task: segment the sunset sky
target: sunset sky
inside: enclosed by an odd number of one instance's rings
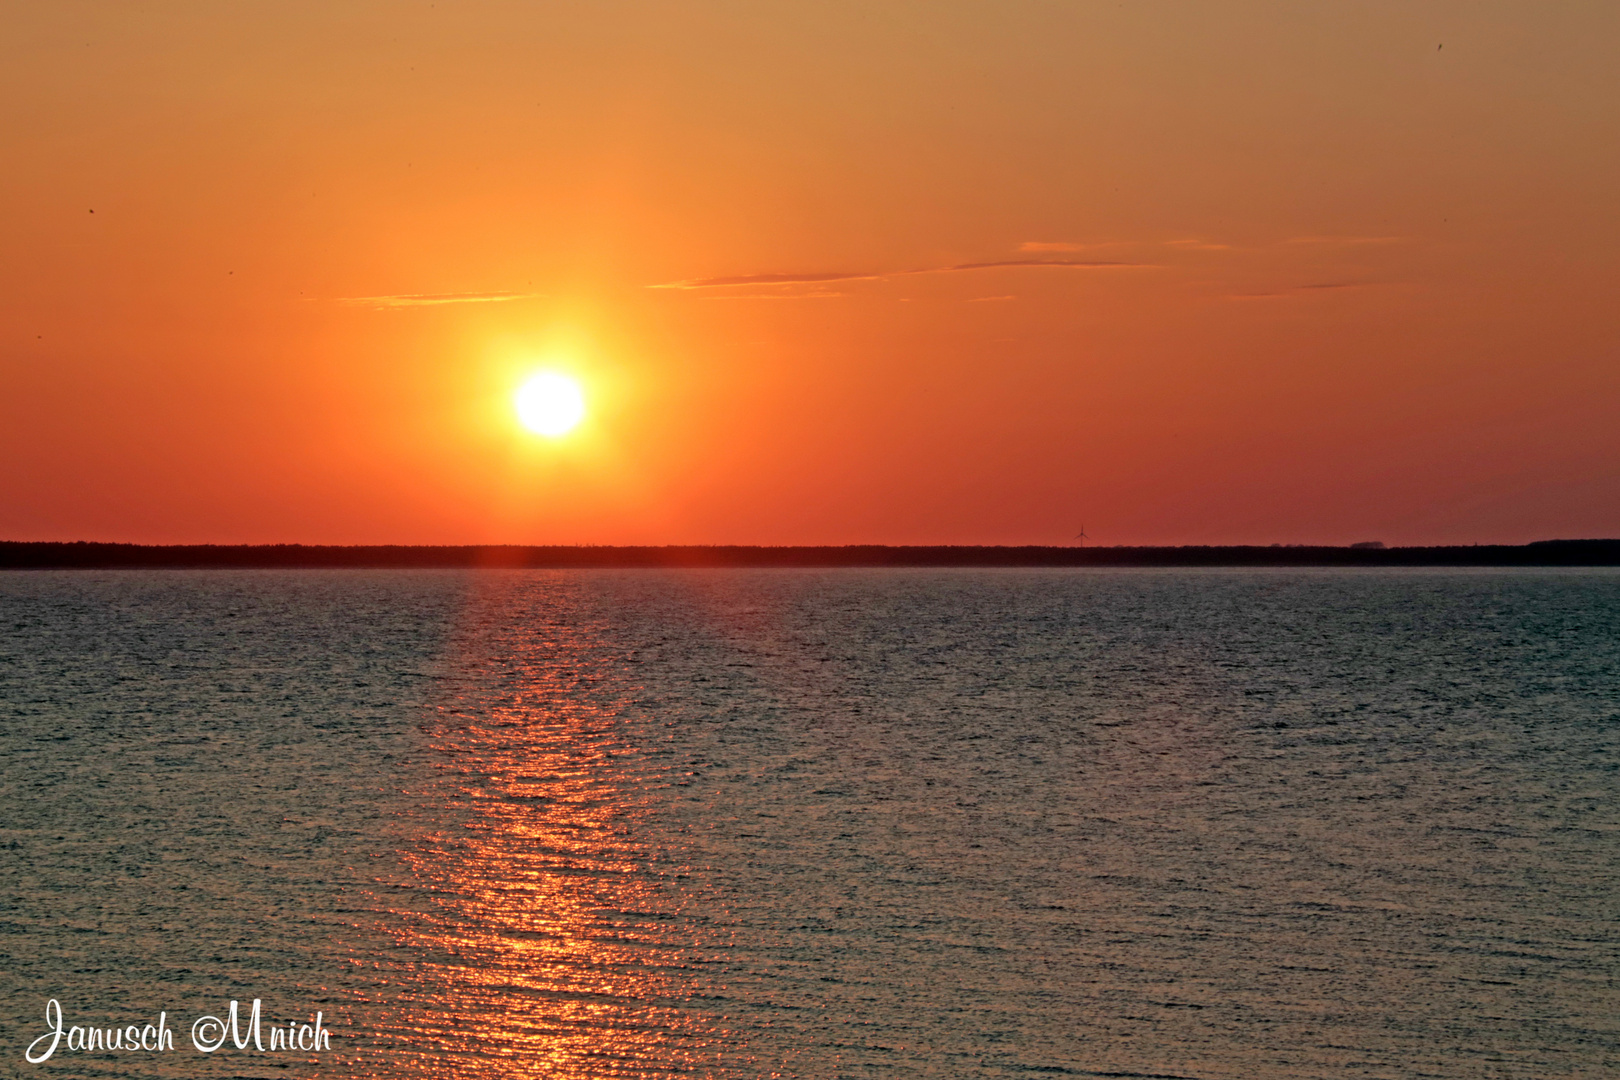
[[[1572,2],[723,2],[61,3],[0,6],[0,539],[308,543],[1068,543],[1083,523],[1093,543],[1464,543],[1620,535],[1620,4]],[[518,423],[513,395],[539,370],[576,378],[588,411],[566,436],[539,436]]]

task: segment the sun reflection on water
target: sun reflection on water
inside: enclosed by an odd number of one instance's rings
[[[626,711],[635,688],[624,676],[624,659],[589,625],[474,620],[447,694],[426,727],[438,776],[419,809],[419,821],[432,821],[400,854],[426,900],[414,912],[396,911],[409,950],[418,958],[399,1035],[433,1076],[464,1078],[528,1075],[580,1078],[685,1073],[712,1061],[726,1039],[707,1003],[693,1003],[691,973],[721,962],[715,942],[694,931],[688,867],[651,818],[658,795],[675,781],[659,756],[655,725]]]

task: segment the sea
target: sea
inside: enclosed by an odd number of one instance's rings
[[[722,570],[672,571],[48,571],[0,573],[0,1075],[23,1077],[342,1077],[441,1080],[710,1077],[1552,1078],[1620,1076],[1620,573],[1612,569]]]

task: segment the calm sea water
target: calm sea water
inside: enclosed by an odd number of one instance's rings
[[[1620,1066],[1620,573],[1168,571],[225,572],[10,573],[0,577],[0,1070],[16,1076],[713,1077],[1598,1077]],[[330,1051],[194,1050],[192,1020],[258,998],[267,1029],[324,1017]],[[164,1010],[178,1045],[165,1053],[59,1051],[40,1066],[23,1061],[54,997],[71,1025],[145,1025]]]

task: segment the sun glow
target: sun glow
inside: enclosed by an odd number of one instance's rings
[[[551,437],[561,436],[573,429],[584,417],[586,409],[583,392],[578,382],[568,376],[553,372],[543,372],[532,377],[519,388],[513,401],[520,423],[531,432]]]

